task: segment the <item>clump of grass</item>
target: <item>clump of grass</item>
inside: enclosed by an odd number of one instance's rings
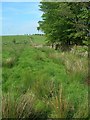
[[[79,58],[78,56],[74,55],[73,54],[69,52],[68,54],[67,52],[65,53],[59,54],[60,58],[62,59],[65,66],[68,72],[75,73],[76,72],[80,72],[87,73],[88,66],[88,62],[87,58],[82,58],[84,57]]]
[[[51,96],[50,99],[45,99],[44,97],[44,100],[45,104],[49,107],[50,111],[50,113],[48,115],[49,118],[73,118],[73,117],[75,110],[74,105],[67,101],[64,94],[64,89],[63,91],[62,85],[59,84],[58,88],[56,90],[56,86],[53,87],[53,92],[51,92]]]
[[[50,59],[55,63],[61,65],[62,64],[63,66],[64,62],[63,59],[61,59],[60,55],[61,54],[55,51],[53,53],[49,53],[48,56],[49,60]]]
[[[25,94],[24,94],[21,96],[15,99],[13,95],[14,94],[9,93],[5,95],[3,95],[2,102],[2,118],[18,118],[16,119],[25,118],[30,118],[34,119],[43,118],[41,117],[45,118],[47,117],[46,113],[47,114],[45,109],[42,107],[46,105],[43,104],[43,102],[38,101],[32,92],[29,91]]]
[[[3,60],[3,65],[9,68],[12,68],[14,65],[16,61],[16,58],[14,57],[11,57],[7,58],[4,62]]]
[[[88,55],[88,47],[86,46],[75,46],[71,49],[71,53],[78,56],[79,57],[87,57]]]
[[[45,61],[46,57],[45,54],[44,54],[40,51],[38,52],[37,53],[35,57],[35,60],[39,61],[37,60],[44,61]]]
[[[87,119],[85,118],[89,119],[89,112],[88,101],[87,100],[89,99],[87,98],[86,97],[87,101],[86,99],[87,102],[85,102],[79,105],[77,110],[74,115],[74,118],[82,118],[83,120],[83,118]]]
[[[67,104],[64,99],[63,96],[64,96],[63,93],[62,86],[59,86],[59,88],[57,92],[58,92],[58,95],[57,93],[55,97],[53,93],[52,92],[52,97],[50,101],[49,100],[49,104],[52,110],[52,113],[50,117],[52,117],[53,119],[53,117],[57,118],[61,118],[66,117],[66,112],[67,114],[66,110],[67,112]]]
[[[2,118],[14,118],[16,115],[16,110],[15,112],[16,108],[17,103],[14,102],[16,102],[14,98],[12,98],[14,97],[9,94],[11,93],[6,93],[8,94],[4,94],[2,97]]]

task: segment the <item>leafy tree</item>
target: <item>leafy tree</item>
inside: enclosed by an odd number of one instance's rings
[[[52,44],[55,43],[56,45],[59,44],[64,47],[64,46],[70,47],[68,46],[76,44],[83,45],[84,41],[87,41],[87,37],[88,23],[88,3],[68,3],[52,2],[41,2],[40,6],[40,10],[43,11],[42,20],[43,21],[39,21],[39,25],[38,30],[40,29],[46,34],[47,38]]]
[[[72,13],[73,11],[74,16],[73,20],[72,18],[73,25],[75,29],[74,28],[74,32],[71,33],[70,36],[71,37],[73,38],[75,44],[78,44],[83,45],[86,40],[87,42],[88,38],[87,36],[88,30],[89,17],[89,13],[88,6],[90,4],[86,3],[69,3],[69,5],[71,9]]]

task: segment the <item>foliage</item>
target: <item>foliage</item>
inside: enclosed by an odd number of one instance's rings
[[[58,2],[41,2],[40,6],[40,10],[43,11],[42,20],[43,21],[39,21],[39,25],[38,29],[42,30],[46,35],[49,42],[54,43],[60,43],[63,48],[65,45],[65,49],[67,46],[70,47],[70,45],[75,45],[73,44],[80,45],[87,44],[88,39],[89,39],[87,35],[89,32],[88,23],[89,25],[89,3],[70,3],[62,2],[64,3]]]

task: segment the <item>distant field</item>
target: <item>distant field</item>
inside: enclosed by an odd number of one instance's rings
[[[35,35],[33,36],[3,36],[2,39],[2,72],[2,87],[3,95],[2,108],[2,112],[3,118],[11,117],[18,118],[27,118],[29,117],[33,119],[39,119],[43,117],[44,119],[49,118],[70,118],[68,119],[77,118],[86,118],[88,115],[88,86],[87,82],[88,70],[88,63],[87,56],[82,54],[81,55],[82,51],[86,52],[86,47],[85,49],[80,47],[74,53],[72,52],[65,52],[57,51],[53,49],[47,47],[35,48],[31,43],[32,40],[37,45],[41,44],[45,44],[45,40],[46,40],[45,36],[41,36]]]
[[[13,43],[11,42],[16,41],[16,43],[22,43],[26,42],[27,43],[31,43],[31,39],[32,41],[33,42],[39,44],[44,44],[46,39],[44,35],[43,36],[37,35],[17,35],[13,36],[2,36],[2,43]]]

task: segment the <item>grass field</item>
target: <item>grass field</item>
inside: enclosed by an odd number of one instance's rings
[[[88,71],[88,61],[86,51],[87,51],[87,47],[82,47],[78,46],[75,50],[75,47],[72,52],[65,52],[57,51],[44,45],[45,43],[45,36],[34,35],[30,36],[25,35],[23,36],[3,36],[2,39],[2,90],[3,94],[2,107],[2,117],[5,118],[28,118],[37,119],[41,118],[45,119],[50,118],[84,118],[88,117],[88,85],[87,81]],[[39,45],[43,45],[43,47],[36,47],[32,44]]]

